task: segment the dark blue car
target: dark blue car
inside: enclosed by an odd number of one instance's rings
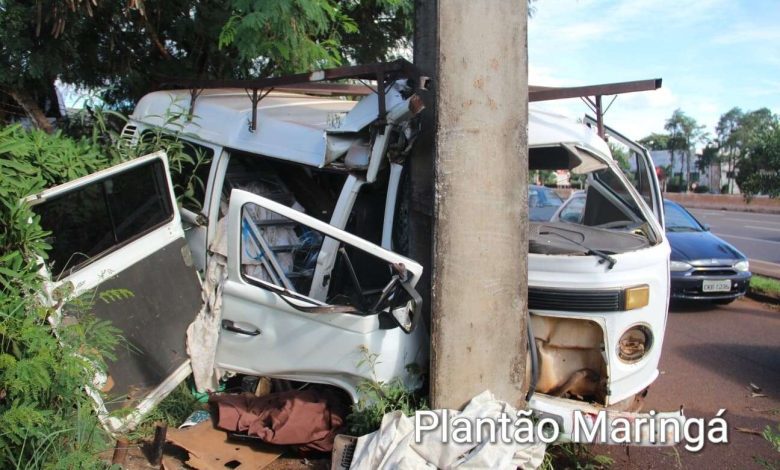
[[[708,227],[702,224],[682,206],[669,200],[664,200],[666,232],[672,250],[670,258],[671,284],[671,298],[682,300],[700,300],[723,304],[729,303],[746,294],[751,276],[747,257],[733,246],[710,232]]]

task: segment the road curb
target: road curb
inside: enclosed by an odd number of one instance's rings
[[[746,205],[744,206],[736,205],[697,203],[684,202],[679,204],[683,205],[687,209],[719,210],[754,213],[771,214],[780,214],[780,208],[765,207],[755,206],[751,207]]]
[[[761,276],[780,280],[780,264],[768,262],[749,258],[750,268],[752,274]]]
[[[780,305],[780,298],[775,297],[748,289],[746,293],[746,296],[754,300],[762,302],[771,304]]]

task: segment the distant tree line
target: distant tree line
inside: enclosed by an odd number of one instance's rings
[[[705,171],[715,165],[721,170],[725,165],[727,181],[720,190],[730,193],[734,191],[736,183],[743,194],[749,198],[759,194],[765,194],[776,198],[780,193],[780,118],[766,108],[746,112],[736,106],[721,116],[716,127],[714,136],[705,131],[705,127],[678,108],[665,123],[665,133],[653,133],[638,141],[652,150],[667,150],[670,154],[670,164],[667,170],[666,186],[687,192],[692,189],[691,167],[696,145],[704,144],[703,150],[695,164],[695,170]],[[677,157],[681,158],[683,172],[677,176],[674,171]]]

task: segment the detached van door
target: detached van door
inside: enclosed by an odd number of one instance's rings
[[[418,319],[422,299],[414,289],[423,268],[417,263],[282,204],[246,191],[232,190],[227,223],[227,276],[222,293],[222,319],[216,358],[217,368],[254,375],[335,385],[347,391],[355,398],[358,383],[367,377],[382,381],[405,376],[407,366],[414,363],[424,366],[427,361],[425,326]],[[325,302],[308,297],[318,258],[331,243],[322,243],[327,237],[337,240],[335,267],[323,282],[329,285]],[[366,363],[367,356],[378,358],[373,366]]]
[[[201,288],[183,232],[169,174],[166,154],[157,152],[45,191],[28,199],[39,216],[43,228],[51,233],[49,242],[52,246],[46,268],[51,279],[46,285],[49,296],[58,289],[70,291],[69,299],[93,291],[93,314],[119,328],[124,339],[116,349],[116,361],[108,361],[108,370],[97,372],[96,388],[105,390],[108,399],[104,401],[94,389],[89,392],[97,400],[99,414],[108,430],[120,431],[135,423],[142,415],[163,398],[191,372],[185,345],[185,331],[201,306]],[[77,321],[65,308],[52,320],[54,324]],[[109,416],[111,411],[126,407],[135,408],[134,413]]]
[[[628,138],[612,128],[605,126],[605,133],[608,138],[613,139],[628,147],[630,153],[629,158],[630,169],[627,175],[632,183],[652,210],[661,227],[665,227],[663,208],[663,198],[654,163],[648,150],[640,144]],[[595,128],[596,120],[590,116],[585,116],[585,123]]]

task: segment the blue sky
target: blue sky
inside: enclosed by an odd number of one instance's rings
[[[712,133],[720,115],[735,106],[750,110],[766,107],[780,113],[780,0],[729,1],[723,0],[536,0],[536,12],[528,24],[529,83],[534,85],[573,86],[654,78],[663,78],[663,86],[660,90],[619,96],[605,116],[605,123],[634,138],[640,138],[652,132],[662,132],[665,121],[677,107],[695,118]],[[588,111],[585,105],[577,99],[539,104],[535,106],[576,118]]]

